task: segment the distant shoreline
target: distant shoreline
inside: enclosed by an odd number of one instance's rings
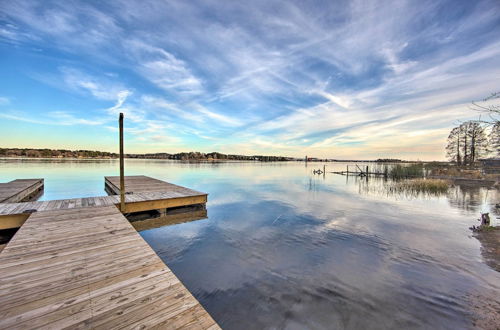
[[[304,159],[274,160],[265,161],[261,160],[253,160],[221,159],[171,159],[163,158],[131,157],[126,156],[125,159],[160,160],[165,160],[185,162],[200,163],[244,162],[304,162]],[[0,160],[114,160],[118,161],[118,157],[39,157],[17,156],[0,156]],[[373,160],[349,160],[327,159],[326,160],[320,159],[315,160],[308,160],[308,162],[319,163],[385,163],[389,164],[400,163],[449,163],[444,161],[407,161],[389,162]]]
[[[201,152],[183,152],[179,153],[151,153],[137,154],[131,153],[125,154],[125,158],[132,159],[153,159],[174,160],[200,162],[242,161],[259,161],[263,162],[278,161],[306,161],[306,157],[299,158],[295,157],[260,155],[253,155],[249,156],[245,155],[227,154],[216,152],[205,153]],[[28,148],[0,148],[0,158],[39,159],[100,159],[104,160],[108,159],[118,159],[119,155],[117,153],[89,150],[44,149]],[[388,158],[372,160],[361,160],[343,159],[325,158],[307,157],[307,162],[321,162],[370,163],[404,163],[433,162],[446,163],[441,161],[412,161]]]

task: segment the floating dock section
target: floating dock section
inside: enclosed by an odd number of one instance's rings
[[[125,213],[129,213],[153,210],[163,210],[174,207],[186,206],[200,204],[204,205],[207,201],[207,194],[187,188],[145,176],[125,176]],[[108,193],[116,196],[120,194],[119,183],[120,178],[117,176],[109,176],[105,178],[105,189]]]
[[[0,254],[0,329],[46,328],[51,329],[75,328],[94,329],[116,329],[121,328],[152,329],[188,328],[193,329],[219,329],[218,325],[175,275],[142,238],[118,209],[119,196],[98,197],[22,203],[0,203],[0,223],[10,216],[19,215],[26,217],[25,222]],[[184,196],[176,187],[175,191],[140,192],[136,189],[126,196],[127,205],[143,204],[136,209],[179,204],[178,200],[170,204],[162,199],[194,198],[198,202],[206,199],[207,195],[199,192],[195,195]]]
[[[18,179],[5,183],[0,183],[0,203],[13,203],[27,201],[42,193],[44,186],[44,179]]]

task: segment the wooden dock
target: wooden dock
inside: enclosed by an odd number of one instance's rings
[[[187,188],[176,185],[144,176],[136,176],[130,177],[126,176],[125,181],[127,192],[125,196],[125,213],[129,213],[154,210],[163,210],[174,207],[194,205],[204,205],[207,201],[207,194]],[[30,214],[34,212],[87,207],[106,206],[114,206],[119,207],[120,199],[118,195],[79,198],[45,201],[26,202],[18,203],[0,203],[0,229],[17,228],[21,226],[28,218]],[[113,182],[119,181],[119,177],[106,177],[105,182],[106,190],[112,193],[116,193],[116,187]],[[151,183],[151,188],[148,189],[144,183]]]
[[[34,328],[55,329],[116,329],[120,328],[141,329],[172,329],[179,328],[202,329],[220,329],[217,324],[180,281],[142,238],[119,210],[120,199],[118,195],[31,202],[0,202],[0,229],[21,227],[0,254],[0,329],[30,329]],[[206,214],[207,194],[144,176],[126,177],[125,213],[163,209],[188,205]],[[38,183],[27,180],[15,180],[4,195],[7,201],[22,200],[36,189]],[[106,177],[106,191],[116,194],[116,177]],[[146,222],[140,224],[143,228]]]
[[[5,183],[0,183],[0,203],[13,203],[27,201],[31,199],[39,194],[43,191],[44,185],[44,179],[18,179]]]
[[[30,329],[34,328],[57,329],[69,328],[74,329],[170,329],[179,328],[202,329],[219,329],[218,325],[178,279],[134,229],[115,205],[92,205],[51,209],[50,201],[45,210],[32,213],[0,255],[0,329]]]

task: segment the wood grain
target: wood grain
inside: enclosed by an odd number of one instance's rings
[[[30,215],[11,241],[0,254],[0,329],[29,329],[34,328],[57,329],[69,328],[73,329],[162,328],[174,328],[187,327],[195,329],[219,328],[217,324],[200,304],[134,229],[116,207],[116,199],[108,205],[108,197],[101,197],[98,202],[103,206],[90,206],[89,199],[71,200],[61,203],[43,203],[45,209]]]

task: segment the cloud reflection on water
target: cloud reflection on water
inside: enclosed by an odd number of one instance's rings
[[[147,175],[209,193],[208,219],[148,230],[140,232],[146,240],[225,329],[295,328],[472,328],[474,310],[485,310],[478,302],[487,301],[500,311],[500,275],[483,263],[478,242],[467,228],[476,222],[478,212],[499,198],[498,192],[479,188],[454,187],[442,197],[410,198],[362,192],[361,181],[336,175],[312,176],[311,170],[324,164],[282,163],[241,163],[195,164],[164,161],[126,160],[126,173]],[[44,199],[53,199],[103,195],[103,176],[117,174],[117,161],[31,161],[0,160],[0,169],[3,182],[15,178],[44,177],[46,185]],[[328,163],[327,170],[344,170],[345,164]]]
[[[237,167],[230,170],[230,180],[212,181],[209,209],[209,221],[203,224],[191,223],[178,228],[164,228],[142,233],[145,238],[164,259],[224,328],[354,328],[436,327],[441,328],[471,327],[470,302],[465,298],[472,293],[486,294],[488,290],[500,290],[494,284],[500,278],[482,263],[477,242],[469,238],[468,227],[474,220],[485,193],[484,187],[472,191],[455,189],[444,197],[414,198],[389,198],[375,194],[360,194],[357,181],[346,182],[341,176],[311,177],[296,165],[290,168],[268,169],[265,174],[255,175],[253,167],[235,175]],[[465,196],[468,203],[459,202]]]

